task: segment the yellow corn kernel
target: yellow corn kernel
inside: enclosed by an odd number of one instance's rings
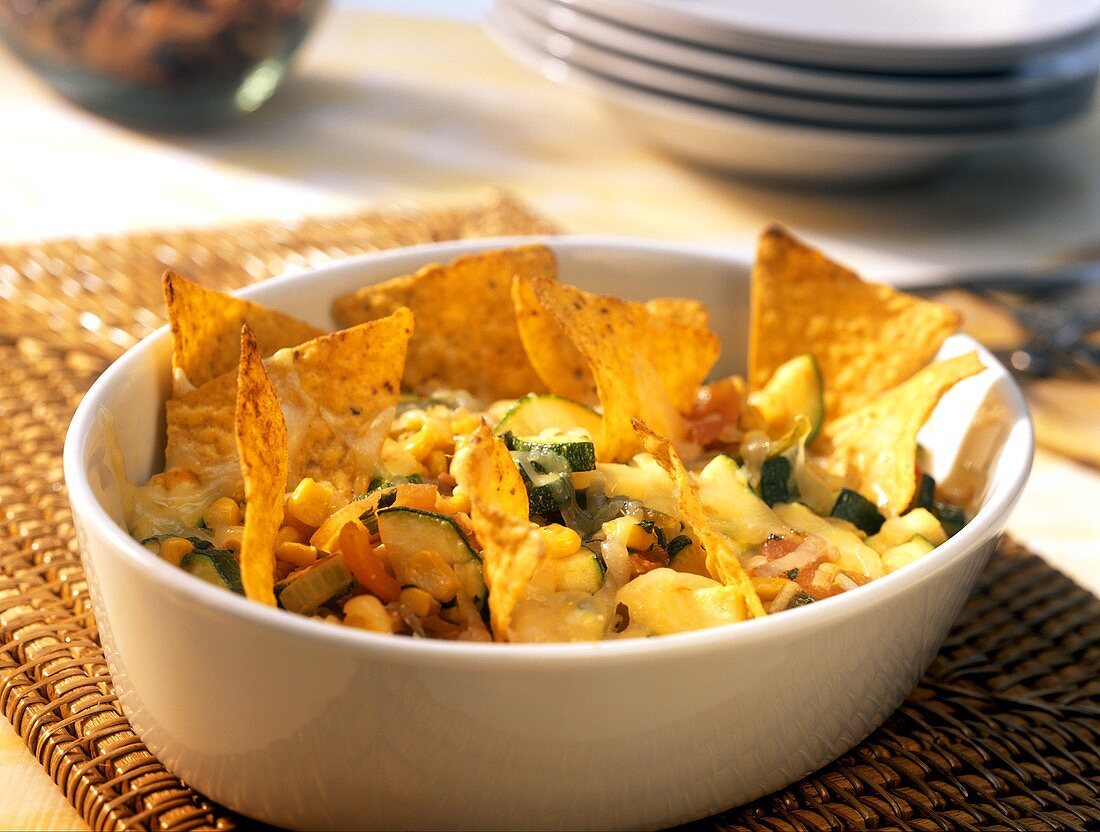
[[[311,478],[307,477],[301,480],[288,499],[286,505],[287,512],[296,520],[303,525],[314,528],[319,527],[331,513],[334,496],[334,491],[329,485],[317,482]]]
[[[310,545],[297,542],[288,541],[276,545],[275,554],[277,559],[290,563],[298,567],[305,567],[315,562],[318,556],[318,550]]]
[[[208,529],[215,530],[225,526],[235,526],[242,523],[242,514],[239,506],[232,498],[223,497],[214,501],[203,513],[203,520]]]
[[[646,551],[655,544],[656,538],[654,534],[646,531],[639,525],[637,520],[631,517],[626,516],[604,523],[603,529],[607,538],[618,538],[628,549],[636,551]]]
[[[432,550],[424,550],[412,556],[404,565],[403,574],[399,579],[402,584],[411,584],[424,590],[442,603],[452,600],[456,595],[460,585],[454,570],[440,554]]]
[[[393,633],[393,620],[384,607],[381,601],[373,595],[364,594],[349,599],[344,606],[344,623],[350,626],[381,633]]]
[[[424,460],[424,464],[430,478],[436,478],[447,470],[448,466],[446,454],[441,450],[437,449],[430,452]]]
[[[764,578],[752,578],[752,583],[761,601],[766,603],[772,600],[790,583],[787,579],[780,577],[766,577]]]
[[[446,498],[449,502],[451,513],[464,513],[469,514],[471,510],[471,505],[469,497],[460,486],[456,486],[451,496]]]
[[[563,558],[575,554],[581,547],[582,541],[578,533],[571,528],[558,524],[550,524],[540,528],[540,532],[543,536],[546,547],[546,556],[550,559]]]
[[[423,618],[432,614],[440,608],[439,602],[424,590],[416,587],[405,587],[400,594],[400,601],[406,605],[417,616]]]
[[[169,537],[162,542],[160,547],[159,554],[161,558],[178,567],[182,558],[193,550],[193,544],[189,540],[179,537]]]
[[[431,452],[437,448],[445,439],[433,425],[429,423],[425,425],[406,441],[404,447],[417,461],[423,462]]]
[[[300,543],[304,543],[308,540],[306,536],[298,527],[287,525],[281,527],[277,534],[276,545],[289,542]]]
[[[217,548],[222,549],[227,549],[239,552],[242,544],[243,534],[243,526],[239,525],[232,526],[223,526],[216,531],[214,538],[214,543]]]

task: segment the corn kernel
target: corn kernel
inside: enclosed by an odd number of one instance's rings
[[[161,558],[176,566],[179,566],[182,558],[193,550],[193,544],[189,540],[179,537],[169,537],[163,541],[160,547],[159,554]]]
[[[317,482],[311,478],[307,477],[301,480],[287,501],[286,510],[293,518],[303,525],[314,528],[318,528],[331,513],[334,491],[329,485]]]
[[[449,501],[450,513],[464,513],[469,514],[471,509],[470,498],[460,486],[456,486],[450,497],[446,498]]]
[[[454,599],[460,585],[454,570],[439,553],[431,550],[424,550],[413,555],[404,565],[399,581],[403,584],[411,584],[425,590],[437,600],[444,603]]]
[[[288,542],[301,543],[306,542],[307,538],[299,528],[291,525],[284,525],[278,530],[276,541],[276,545]]]
[[[547,558],[553,559],[567,557],[576,553],[581,547],[582,542],[578,533],[571,528],[558,524],[550,524],[539,529],[544,538]]]
[[[441,450],[437,449],[430,452],[424,460],[424,464],[427,470],[429,477],[435,478],[447,470],[447,459],[446,454]]]
[[[236,501],[228,497],[223,497],[214,501],[203,513],[203,521],[208,528],[215,531],[224,526],[235,526],[241,524],[242,520],[241,510]]]
[[[393,621],[380,600],[372,595],[359,595],[348,600],[344,607],[344,623],[350,626],[381,633],[393,633]]]
[[[277,559],[294,564],[299,567],[308,566],[317,560],[318,550],[310,545],[297,542],[288,541],[277,545],[275,549],[275,555]]]
[[[243,536],[243,526],[239,525],[232,526],[223,526],[216,531],[214,538],[214,545],[220,549],[227,549],[240,552]]]
[[[634,518],[625,516],[605,523],[603,527],[605,534],[608,538],[619,538],[628,549],[636,551],[647,551],[657,540],[653,533],[645,531]]]
[[[431,423],[425,425],[405,442],[404,447],[417,461],[423,462],[432,451],[445,440]]]
[[[417,616],[423,618],[429,616],[432,612],[433,604],[438,608],[439,604],[430,594],[422,589],[415,587],[405,587],[400,594],[400,601],[406,605]]]

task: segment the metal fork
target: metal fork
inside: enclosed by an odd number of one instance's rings
[[[994,351],[996,355],[1018,375],[1028,378],[1039,378],[1058,374],[1100,381],[1100,347],[1088,342],[1088,336],[1100,329],[1100,259],[1006,272],[970,273],[951,280],[910,289],[910,293],[928,296],[951,289],[966,291],[1009,312],[1027,335],[1023,343],[1010,350]]]

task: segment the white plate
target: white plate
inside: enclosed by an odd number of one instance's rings
[[[529,17],[506,0],[496,0],[491,17],[507,36],[517,37],[529,47],[608,79],[712,106],[778,119],[850,128],[890,131],[948,132],[969,131],[980,132],[1009,131],[1062,119],[1080,112],[1090,103],[1095,78],[1089,77],[1037,95],[1008,102],[949,106],[897,106],[842,102],[769,91],[686,72],[596,47],[557,31]]]
[[[589,44],[667,66],[766,89],[831,98],[847,98],[884,103],[898,102],[945,103],[1002,101],[1038,94],[1090,76],[1096,72],[1100,50],[1092,41],[1051,58],[1017,66],[1014,71],[996,74],[952,76],[862,73],[760,60],[634,29],[563,5],[561,0],[507,0],[511,5],[551,28]]]
[[[525,46],[496,30],[491,30],[505,49],[550,79],[573,86],[603,101],[623,124],[659,146],[689,160],[751,178],[816,186],[855,185],[912,179],[932,173],[973,153],[1012,146],[1049,132],[1050,127],[1013,134],[971,134],[925,135],[872,133],[797,125],[708,107],[637,89],[587,72]]]
[[[715,0],[562,0],[569,5],[643,30],[751,55],[796,63],[904,71],[990,71],[1008,68],[1028,58],[1055,53],[1094,35],[1100,23],[1100,0],[856,0],[772,0],[752,3]]]

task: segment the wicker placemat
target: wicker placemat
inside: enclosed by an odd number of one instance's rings
[[[0,247],[0,618],[0,709],[92,828],[229,829],[247,824],[172,777],[134,735],[118,706],[90,611],[61,476],[60,444],[75,404],[106,363],[160,323],[159,273],[168,266],[214,285],[231,287],[336,256],[436,239],[548,231],[548,227],[511,201],[498,197],[452,210],[395,209],[347,218]],[[727,830],[1028,830],[1100,828],[1100,601],[1015,545],[1003,544],[934,666],[904,705],[860,747],[818,773],[770,797],[695,826]]]

